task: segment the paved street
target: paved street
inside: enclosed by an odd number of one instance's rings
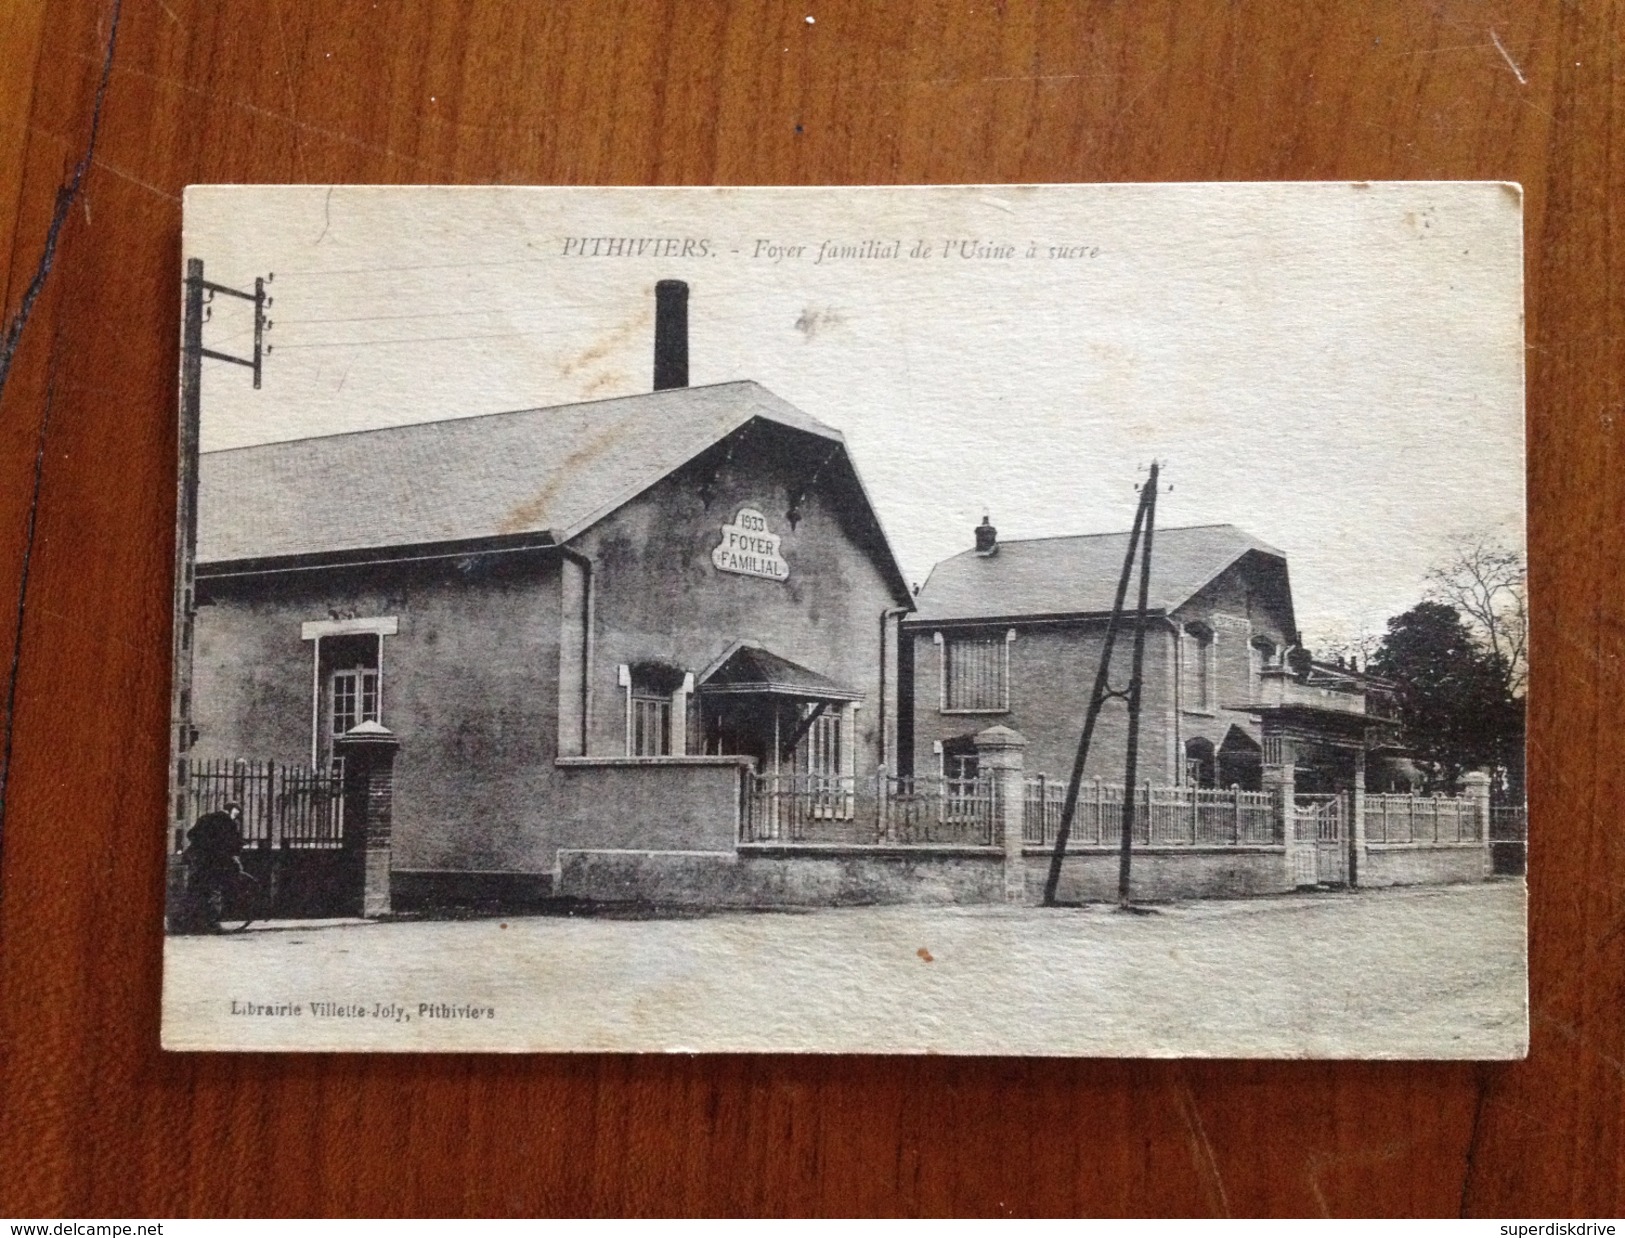
[[[1520,1055],[1526,1038],[1524,887],[1514,882],[1176,905],[1127,917],[1108,908],[894,907],[653,919],[550,917],[375,924],[277,925],[229,937],[171,938],[166,943],[165,1044],[173,1048],[378,1048],[818,1050],[1195,1055],[1503,1057]]]

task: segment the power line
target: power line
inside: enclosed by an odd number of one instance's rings
[[[544,333],[540,331],[521,331],[493,334],[462,335],[427,337],[405,337],[393,339],[349,341],[329,341],[287,344],[279,344],[284,350],[316,348],[351,348],[418,343],[508,339],[518,337],[531,337]]]
[[[379,321],[395,321],[468,315],[492,314],[503,312],[498,309],[460,309],[456,310],[390,315],[369,315],[314,318],[280,319],[284,325],[322,324]]]
[[[539,318],[557,319],[561,316],[557,311],[540,307],[520,312],[495,307],[487,309],[463,308],[445,311],[421,312],[398,314],[341,315],[337,316],[305,318],[278,318],[278,322],[285,326],[345,323],[362,323],[378,321],[400,321],[430,319],[446,317],[472,317],[498,315],[505,315],[512,320],[523,321]]]
[[[537,264],[549,262],[550,258],[517,259],[464,262],[412,264],[406,265],[348,268],[307,269],[277,272],[284,276],[315,276],[387,273],[422,270],[450,270]]]

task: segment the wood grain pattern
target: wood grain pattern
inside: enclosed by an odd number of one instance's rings
[[[1625,1205],[1625,1029],[1620,990],[1625,948],[1625,737],[1617,723],[1625,645],[1620,422],[1625,419],[1621,6],[1579,1],[1336,4],[825,2],[562,3],[333,0],[124,0],[95,150],[0,395],[0,670],[20,639],[9,728],[0,914],[0,1214],[424,1213],[1149,1213],[1618,1214]],[[1393,177],[1517,179],[1527,190],[1533,657],[1532,1058],[1520,1065],[1132,1063],[768,1058],[165,1057],[157,1049],[163,818],[181,188],[190,181],[794,183]],[[59,194],[85,150],[115,14],[110,0],[16,0],[0,8],[0,225],[8,326],[37,267]],[[1444,456],[1472,445],[1444,439],[1395,446]]]

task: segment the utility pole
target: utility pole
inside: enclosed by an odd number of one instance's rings
[[[1153,461],[1148,482],[1142,489],[1104,637],[1101,658],[1069,780],[1044,893],[1044,905],[1056,906],[1064,858],[1074,820],[1084,770],[1098,718],[1107,700],[1125,700],[1130,710],[1122,850],[1119,875],[1119,903],[1127,907],[1137,755],[1141,678],[1158,465]],[[1135,643],[1130,683],[1126,689],[1110,688],[1110,672],[1115,643],[1123,621],[1128,588],[1137,555],[1142,559]]]
[[[272,351],[263,338],[273,325],[264,312],[273,304],[264,287],[275,277],[256,278],[252,293],[206,281],[202,259],[188,258],[183,286],[183,327],[178,448],[177,521],[177,585],[174,603],[172,697],[172,737],[169,779],[169,808],[172,830],[170,854],[178,854],[184,844],[189,752],[195,737],[192,719],[193,635],[196,608],[195,575],[202,363],[205,357],[251,368],[254,388],[261,387],[262,359]],[[252,302],[254,308],[253,349],[249,358],[204,348],[202,329],[211,316],[211,304],[217,294]]]
[[[1149,576],[1151,566],[1159,467],[1153,460],[1142,496],[1142,506],[1145,514],[1144,533],[1135,634],[1128,691],[1128,726],[1118,890],[1119,909],[1130,910],[1131,865],[1141,707],[1143,658],[1147,623]],[[1150,792],[1148,788],[1147,823],[1149,832],[1151,816]]]

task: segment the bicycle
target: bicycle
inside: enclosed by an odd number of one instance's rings
[[[240,867],[224,876],[222,880],[211,883],[207,890],[201,892],[199,903],[203,922],[216,931],[224,933],[242,932],[256,921],[267,918],[269,899],[262,884]]]

